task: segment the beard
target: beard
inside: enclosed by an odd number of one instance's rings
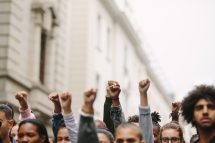
[[[210,133],[214,131],[215,129],[215,122],[211,123],[213,124],[207,125],[206,125],[196,122],[195,124],[198,129],[204,132]]]

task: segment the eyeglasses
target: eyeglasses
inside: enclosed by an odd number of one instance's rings
[[[178,143],[180,140],[180,138],[174,137],[170,138],[166,137],[162,137],[164,138],[161,138],[162,143],[169,143],[170,140],[171,142],[172,143]]]

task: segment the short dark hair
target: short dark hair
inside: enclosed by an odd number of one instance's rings
[[[160,127],[161,127],[159,123],[160,121],[161,123],[161,117],[159,113],[155,111],[151,113],[152,121],[153,125],[158,127],[158,128],[160,132]]]
[[[137,132],[140,140],[143,140],[142,131],[140,127],[133,123],[125,123],[127,122],[121,124],[117,127],[116,134],[118,130],[121,129],[129,128],[132,129],[132,130]]]
[[[100,133],[104,134],[105,135],[106,135],[110,142],[111,143],[115,142],[114,141],[114,138],[112,133],[106,129],[102,128],[97,128],[97,134]]]
[[[7,119],[10,120],[8,119],[13,119],[14,115],[14,112],[12,107],[8,104],[0,104],[0,111],[3,111],[4,112]]]
[[[25,124],[28,123],[30,123],[36,126],[38,131],[38,133],[40,137],[44,136],[45,138],[45,139],[44,143],[49,143],[48,135],[47,131],[45,127],[39,120],[35,119],[26,119],[28,120],[24,120],[19,123],[18,133],[20,128],[20,127]]]
[[[66,127],[64,120],[63,119],[61,120],[60,121],[57,127],[57,135],[59,131],[59,130],[63,128],[67,128]]]
[[[195,123],[193,119],[193,115],[195,106],[197,102],[201,99],[211,100],[211,101],[215,103],[215,90],[214,86],[210,85],[201,85],[197,86],[187,94],[189,95],[183,99],[181,106],[182,115],[187,122],[192,124],[192,126],[195,126]]]
[[[132,115],[134,116],[129,116],[128,119],[128,123],[133,123],[131,122],[138,123],[139,123],[139,116],[137,115]]]

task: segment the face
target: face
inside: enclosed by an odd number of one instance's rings
[[[36,126],[31,123],[24,123],[26,124],[22,124],[19,128],[18,133],[18,142],[21,143],[26,143],[24,142],[31,143],[43,143],[45,139],[46,138],[42,136],[42,138],[39,134],[38,131],[37,126]]]
[[[5,112],[1,111],[0,112],[0,125],[1,123],[0,132],[0,137],[3,139],[8,137],[9,132],[13,125],[13,121],[12,120],[8,120],[5,115]]]
[[[193,118],[196,124],[196,127],[200,129],[202,129],[206,131],[210,131],[210,129],[214,130],[215,128],[215,103],[214,103],[211,101],[203,99],[200,99],[196,104],[194,108],[194,111]]]
[[[153,126],[153,132],[154,138],[154,142],[158,142],[159,129],[158,126],[154,125]]]
[[[13,137],[18,143],[18,124],[14,126],[13,126],[11,130],[11,137]]]
[[[108,137],[104,134],[103,133],[99,133],[97,134],[99,139],[99,143],[110,143],[110,141]]]
[[[71,143],[70,138],[69,140],[69,136],[67,128],[63,127],[65,128],[60,128],[57,135],[57,143]]]
[[[161,134],[161,142],[164,143],[170,143],[168,142],[175,143],[181,143],[180,136],[179,137],[179,132],[175,129],[164,129]]]
[[[144,143],[142,142],[144,141],[140,140],[138,132],[132,129],[128,128],[121,128],[117,130],[116,135],[115,143]]]

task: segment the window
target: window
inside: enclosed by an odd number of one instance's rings
[[[126,45],[124,48],[124,55],[123,59],[124,57],[123,61],[124,75],[127,75],[128,69],[127,68],[128,54],[128,48]]]
[[[107,31],[107,35],[106,39],[107,37],[106,44],[106,55],[108,60],[110,60],[111,56],[110,58],[111,54],[111,44],[112,46],[111,39],[111,30],[108,26]]]
[[[40,73],[39,78],[41,83],[44,84],[45,76],[45,69],[46,55],[46,48],[47,38],[47,34],[46,30],[42,30],[41,35],[41,40],[40,47],[41,47],[40,51],[41,49],[40,54]]]
[[[97,28],[96,26],[97,32],[97,41],[96,46],[100,51],[101,49],[101,35],[102,37],[101,32],[101,27],[102,29],[101,24],[101,17],[99,14],[97,17]]]

